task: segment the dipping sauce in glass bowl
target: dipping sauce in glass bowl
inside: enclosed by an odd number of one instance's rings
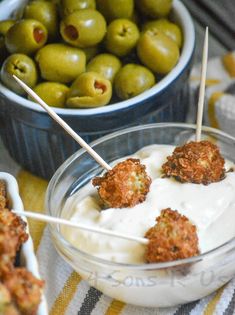
[[[234,261],[235,255],[235,231],[232,218],[235,210],[234,194],[235,186],[235,171],[228,172],[223,180],[206,186],[199,184],[179,183],[172,179],[160,179],[159,165],[163,163],[174,147],[193,139],[195,132],[195,126],[191,125],[171,123],[146,125],[125,129],[104,137],[94,142],[92,147],[109,163],[127,156],[133,155],[137,152],[143,163],[147,162],[147,171],[153,180],[152,185],[145,201],[134,208],[126,209],[116,209],[100,210],[96,203],[96,192],[91,189],[93,197],[86,197],[90,191],[89,184],[91,179],[99,174],[102,170],[83,149],[79,151],[68,159],[57,171],[48,186],[46,201],[47,210],[50,215],[68,218],[88,224],[100,224],[104,227],[143,237],[146,231],[152,225],[160,209],[171,206],[188,217],[197,228],[199,240],[200,255],[186,259],[160,263],[145,264],[143,257],[145,249],[143,245],[131,242],[89,233],[82,233],[77,230],[68,230],[55,226],[51,226],[51,231],[54,244],[58,251],[73,268],[85,279],[102,292],[116,299],[132,304],[149,307],[163,307],[186,303],[199,299],[209,294],[224,284],[219,279],[231,280],[235,273]],[[201,137],[217,144],[223,157],[228,161],[225,165],[226,170],[234,167],[235,139],[228,135],[212,128],[204,127]],[[91,280],[91,274],[96,274],[96,282]],[[146,146],[151,146],[143,151],[140,150]],[[211,278],[210,283],[204,280]],[[152,204],[156,205],[152,211]]]

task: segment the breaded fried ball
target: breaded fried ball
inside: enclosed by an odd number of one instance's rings
[[[217,182],[221,180],[225,177],[225,171],[224,166],[225,162],[219,151],[219,148],[214,144],[208,141],[204,141],[196,142],[192,141],[180,147],[176,147],[172,155],[167,157],[167,161],[162,167],[163,174],[167,177],[173,176],[174,177],[181,182],[188,182],[207,185],[213,182]]]
[[[174,260],[188,258],[199,254],[198,242],[198,238],[195,225],[190,222],[187,217],[178,213],[178,211],[168,208],[161,211],[161,215],[156,218],[157,224],[153,227],[149,229],[145,235],[145,237],[149,239],[149,241],[145,255],[146,262],[150,263],[159,262],[173,261]]]
[[[0,284],[0,314],[3,315],[20,315],[20,314],[12,302],[10,293],[8,289],[1,283]]]
[[[44,283],[44,282],[34,277],[32,273],[28,271],[24,268],[16,268],[4,276],[4,284],[10,292],[12,299],[17,306],[21,313],[25,315],[32,315],[36,314],[39,305],[41,300],[41,293]]]
[[[2,224],[9,227],[10,230],[17,236],[18,240],[17,251],[23,243],[27,241],[28,237],[28,235],[26,231],[26,224],[20,217],[9,210],[7,209],[3,209],[1,210],[0,211],[0,224]]]
[[[98,192],[100,197],[104,202],[108,206],[114,208],[132,207],[139,203],[143,202],[145,199],[150,187],[151,181],[150,177],[147,175],[145,166],[141,164],[139,159],[130,158],[119,163],[111,170],[105,173],[104,177],[95,177],[92,182],[94,186],[98,186]]]
[[[18,241],[17,250],[20,248],[21,244],[28,240],[28,235],[26,232],[26,223],[18,216],[12,212],[8,209],[7,208],[7,201],[6,186],[4,181],[0,180],[0,224],[9,227],[13,234],[14,233],[18,237]]]
[[[15,304],[11,304],[5,307],[3,315],[22,315],[22,313],[20,313],[14,305]]]
[[[2,180],[0,180],[0,210],[6,208],[7,204],[6,193],[6,189],[5,182]]]
[[[0,277],[5,273],[12,269],[17,249],[18,239],[15,234],[13,234],[7,226],[2,226],[4,225],[0,224]]]

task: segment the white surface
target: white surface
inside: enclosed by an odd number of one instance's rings
[[[12,209],[16,209],[20,211],[24,211],[24,209],[22,201],[19,195],[19,191],[17,182],[13,176],[9,174],[4,172],[0,172],[0,179],[5,181],[6,182],[7,190],[7,194],[10,202],[10,206]],[[34,253],[33,243],[31,238],[29,234],[29,240],[28,238],[27,242],[22,245],[21,254],[21,259],[22,263],[26,268],[27,270],[31,271],[34,275],[35,277],[40,278],[39,272],[38,269],[38,265],[36,257]],[[44,295],[42,295],[42,300],[38,310],[37,315],[47,315],[48,313],[46,301]],[[22,217],[26,222],[27,222],[26,218]]]

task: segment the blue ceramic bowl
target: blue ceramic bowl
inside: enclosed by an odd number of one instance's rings
[[[190,14],[182,3],[178,0],[174,0],[173,4],[172,17],[181,27],[183,32],[184,40],[180,58],[173,70],[154,86],[150,89],[139,95],[128,100],[98,108],[86,109],[67,109],[55,108],[55,111],[77,132],[88,142],[89,142],[103,135],[128,126],[145,123],[175,121],[181,122],[185,120],[185,116],[189,100],[188,95],[188,85],[187,81],[191,65],[195,42],[195,32],[193,23]],[[0,132],[11,156],[24,167],[32,172],[45,178],[50,178],[58,167],[66,160],[66,158],[76,151],[79,147],[44,111],[40,106],[14,93],[0,84]],[[0,5],[0,19],[6,18],[26,1],[22,0],[5,0]]]

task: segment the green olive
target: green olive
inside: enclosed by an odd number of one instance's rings
[[[65,16],[69,15],[76,11],[84,9],[96,9],[96,4],[95,0],[61,0],[61,5],[62,15]]]
[[[47,38],[47,31],[45,27],[41,22],[31,19],[27,19],[25,20],[21,20],[15,23],[8,31],[5,38],[5,43],[7,48],[10,53],[15,53],[32,54],[46,44]]]
[[[85,53],[80,49],[66,45],[62,44],[49,44],[40,49],[37,53],[35,59],[39,66],[41,77],[47,81],[51,81],[63,83],[68,83],[72,81],[81,73],[85,71],[86,59]]]
[[[60,26],[60,31],[63,38],[66,42],[73,46],[82,48],[87,47],[93,46],[101,42],[106,32],[106,22],[104,18],[98,11],[90,9],[85,9],[83,10],[76,11],[63,19]]]
[[[104,16],[107,21],[111,21],[115,19],[122,18],[131,18],[134,8],[134,0],[96,0],[98,9]]]
[[[12,19],[7,19],[9,20],[4,20],[0,21],[0,36],[5,36],[7,32],[10,28],[11,27],[16,23],[16,21]]]
[[[155,83],[155,78],[153,74],[150,70],[143,66],[135,64],[127,64],[119,71],[115,78],[114,83],[115,93],[116,91],[117,96],[123,100],[131,98],[138,95],[148,89],[152,87]]]
[[[107,29],[107,35],[106,33],[105,43],[106,49],[110,52],[116,55],[121,57],[126,55],[131,52],[131,50],[135,47],[137,42],[139,38],[139,31],[137,26],[131,21],[127,19],[116,19],[110,23]]]
[[[166,35],[176,42],[179,48],[182,46],[182,33],[180,28],[177,24],[173,23],[166,19],[159,19],[157,20],[149,21],[143,25],[143,31],[146,31],[153,28],[156,28],[161,31]]]
[[[34,92],[40,97],[50,106],[62,108],[66,105],[65,104],[66,99],[69,89],[66,85],[60,83],[54,82],[43,82],[34,87]],[[30,97],[29,98],[30,100],[34,100]]]
[[[136,0],[135,4],[136,2],[137,7],[141,13],[148,16],[152,18],[155,18],[164,17],[168,15],[172,7],[172,0]]]
[[[12,54],[5,60],[2,66],[1,71],[1,81],[10,89],[18,94],[25,94],[24,90],[22,89],[12,76],[13,74],[15,75],[24,82],[31,88],[35,86],[37,82],[37,78],[38,78],[36,66],[34,62],[31,58],[26,55],[22,54]]]
[[[166,74],[171,71],[178,61],[179,57],[179,48],[176,43],[163,33],[159,30],[155,29],[150,29],[145,32],[141,35],[137,45],[137,53],[139,58],[144,65],[154,72],[162,74]]]
[[[57,37],[58,35],[58,17],[56,4],[49,1],[35,0],[26,5],[24,9],[24,11],[23,18],[28,19],[32,19],[37,20],[43,24],[46,28],[48,32],[49,39],[53,39]]]
[[[87,66],[87,71],[91,71],[96,72],[100,74],[105,78],[113,82],[115,76],[120,69],[121,67],[121,63],[119,59],[115,56],[110,54],[103,53],[103,54],[98,55],[89,62]]]
[[[66,104],[68,107],[79,108],[87,108],[103,106],[109,103],[112,95],[112,86],[109,80],[106,79],[101,75],[95,72],[84,72],[75,80],[70,89]]]
[[[0,66],[7,57],[8,55],[7,47],[6,49],[5,42],[5,36],[7,32],[10,28],[15,22],[15,20],[2,20],[4,21],[0,21]]]

